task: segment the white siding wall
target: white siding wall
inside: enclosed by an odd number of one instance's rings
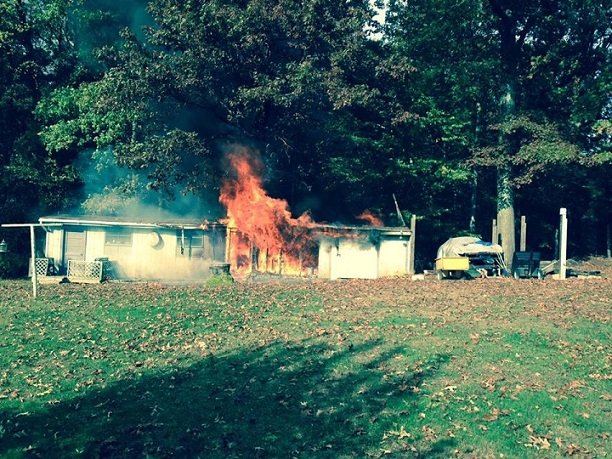
[[[379,276],[384,277],[404,275],[408,273],[409,254],[410,246],[408,237],[403,237],[403,239],[394,238],[392,239],[383,239],[381,242],[379,252]]]
[[[319,277],[332,279],[351,278],[374,279],[378,277],[378,252],[374,246],[368,241],[347,239],[340,239],[335,241],[326,241],[322,242],[319,252],[320,256],[318,273]]]
[[[318,278],[326,279],[355,278],[370,279],[408,274],[410,269],[409,263],[411,246],[409,242],[411,237],[406,235],[401,238],[394,236],[382,237],[378,249],[368,239],[322,239],[319,246]]]
[[[86,242],[85,261],[91,262],[95,260],[96,258],[105,257],[104,252],[105,237],[105,233],[103,229],[99,228],[87,228]]]
[[[166,231],[160,230],[155,231],[160,235],[161,241],[153,247],[154,240],[149,229],[136,229],[133,233],[131,246],[104,245],[104,257],[108,257],[110,261],[115,261],[119,271],[118,276],[134,279],[192,279],[205,278],[209,276],[209,267],[212,260],[199,257],[189,257],[188,252],[180,253],[180,249],[177,249],[177,236],[175,230]]]
[[[137,279],[204,279],[210,275],[209,269],[212,259],[199,256],[189,256],[189,251],[185,250],[182,255],[177,245],[177,233],[176,229],[166,230],[160,229],[154,230],[162,237],[157,245],[151,234],[152,230],[148,228],[127,229],[132,235],[130,244],[106,244],[106,229],[102,227],[86,227],[87,232],[85,255],[86,261],[93,261],[97,258],[108,258],[113,264],[116,278]],[[61,262],[63,255],[63,242],[64,230],[56,229],[46,234],[46,256],[55,258],[57,264]],[[224,247],[216,249],[224,254]]]
[[[46,234],[46,243],[45,252],[46,256],[54,259],[56,266],[58,266],[62,261],[62,253],[63,237],[64,231],[57,229],[51,229]]]
[[[334,241],[331,239],[324,238],[319,243],[318,265],[317,272],[318,277],[324,279],[330,279],[331,275],[331,265],[332,261],[331,259]]]

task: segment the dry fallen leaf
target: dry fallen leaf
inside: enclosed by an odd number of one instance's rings
[[[529,436],[529,440],[525,445],[525,446],[530,447],[532,447],[539,450],[545,450],[550,449],[550,444],[547,438],[545,437],[535,436],[531,435]]]
[[[576,380],[573,381],[567,384],[562,388],[567,391],[568,391],[584,387],[585,383],[584,381]]]
[[[406,432],[404,426],[401,426],[400,431],[398,436],[401,438],[410,437],[411,435],[410,433]]]

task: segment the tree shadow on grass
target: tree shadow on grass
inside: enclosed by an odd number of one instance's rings
[[[232,354],[204,357],[201,361],[186,368],[167,368],[148,371],[143,369],[142,374],[53,405],[31,414],[5,412],[0,415],[4,431],[0,451],[1,457],[86,458],[204,458],[379,457],[406,457],[405,452],[382,451],[383,434],[393,429],[393,422],[403,415],[408,426],[419,395],[418,387],[448,361],[448,356],[434,356],[420,368],[398,374],[387,365],[402,349],[383,350],[376,341],[356,346],[331,346],[327,343],[312,340],[295,343],[284,343]],[[408,457],[445,457],[444,451],[454,445],[438,442],[428,446],[427,451],[409,451]],[[399,446],[401,435],[395,443]]]

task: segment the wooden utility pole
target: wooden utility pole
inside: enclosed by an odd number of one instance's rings
[[[409,242],[409,246],[410,250],[409,251],[408,270],[409,274],[415,274],[415,257],[416,227],[416,223],[417,219],[416,215],[412,214],[410,227],[411,233]]]
[[[527,227],[526,218],[525,216],[521,216],[520,239],[520,251],[526,251],[526,241]]]
[[[559,279],[563,280],[566,279],[566,269],[567,247],[567,212],[566,208],[560,208],[560,220],[559,243]]]
[[[499,243],[498,239],[497,224],[497,220],[495,219],[493,219],[492,224],[492,234],[491,241],[493,244],[497,244]]]

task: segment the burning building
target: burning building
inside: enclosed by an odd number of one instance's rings
[[[261,177],[263,166],[258,156],[247,148],[237,147],[228,156],[228,160],[235,175],[224,182],[221,192],[220,201],[227,209],[228,217],[227,253],[226,258],[235,273],[244,274],[259,272],[298,276],[316,275],[320,278],[334,279],[343,278],[376,278],[386,276],[414,273],[414,218],[411,227],[386,227],[369,212],[358,216],[372,225],[360,227],[317,224],[307,212],[296,218],[292,217],[286,201],[268,196],[264,189]]]
[[[39,223],[46,229],[45,256],[36,260],[46,260],[45,269],[40,275],[57,274],[73,279],[100,281],[108,278],[130,280],[144,279],[193,281],[206,279],[214,268],[227,266],[235,277],[242,278],[261,272],[280,276],[315,277],[326,279],[355,278],[374,278],[409,274],[413,272],[414,234],[412,229],[404,227],[356,226],[324,225],[311,223],[307,225],[278,229],[281,239],[270,238],[271,244],[266,246],[267,239],[257,239],[257,243],[237,228],[222,222],[203,223],[192,219],[145,220],[116,217],[59,215],[39,218]]]
[[[326,225],[314,222],[307,212],[297,218],[292,217],[286,201],[268,196],[264,189],[261,177],[263,166],[257,155],[247,148],[235,147],[227,158],[234,174],[223,182],[219,199],[227,211],[227,219],[210,223],[195,219],[166,219],[60,215],[40,218],[38,223],[46,229],[46,256],[51,271],[78,278],[94,273],[96,279],[111,277],[122,279],[195,280],[208,278],[212,268],[228,268],[234,277],[244,278],[257,272],[284,276],[315,277],[327,279],[352,278],[372,278],[412,274],[414,270],[414,217],[411,227],[386,227],[370,213],[357,217],[368,222],[367,226]],[[112,266],[112,274],[104,275],[104,266]]]

